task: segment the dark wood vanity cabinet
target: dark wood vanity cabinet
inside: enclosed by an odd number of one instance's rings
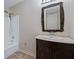
[[[36,59],[74,59],[74,45],[72,44],[60,43],[56,42],[52,42],[39,39],[36,39]]]

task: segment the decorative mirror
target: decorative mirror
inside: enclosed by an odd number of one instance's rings
[[[59,2],[59,3],[52,4],[42,8],[42,13],[41,17],[42,19],[42,31],[51,32],[60,32],[64,31],[64,13],[63,6],[63,2]]]

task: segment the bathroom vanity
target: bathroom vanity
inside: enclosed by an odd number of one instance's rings
[[[70,39],[72,38],[59,36],[53,35],[39,35],[37,36],[36,37],[36,59],[74,59],[74,40]],[[54,32],[63,32],[64,30],[64,13],[63,2],[58,2],[60,3],[56,3],[48,5],[44,7],[42,7],[41,19],[42,29],[43,32],[51,32],[49,33]]]
[[[71,39],[67,37],[56,36],[44,35],[38,35],[36,38],[36,59],[74,59],[74,41]]]

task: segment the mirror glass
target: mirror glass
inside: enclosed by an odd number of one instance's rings
[[[46,8],[44,11],[44,17],[45,15],[44,20],[44,25],[46,30],[50,30],[54,29],[52,30],[60,29],[60,6],[58,5],[59,6],[49,7],[51,8]]]

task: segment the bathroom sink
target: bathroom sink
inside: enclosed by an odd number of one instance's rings
[[[69,43],[73,44],[74,42],[74,40],[68,37],[63,36],[65,37],[61,36],[51,35],[39,35],[34,38],[44,40],[55,42],[65,43]]]
[[[54,38],[54,36],[52,35],[38,35],[44,38]]]

